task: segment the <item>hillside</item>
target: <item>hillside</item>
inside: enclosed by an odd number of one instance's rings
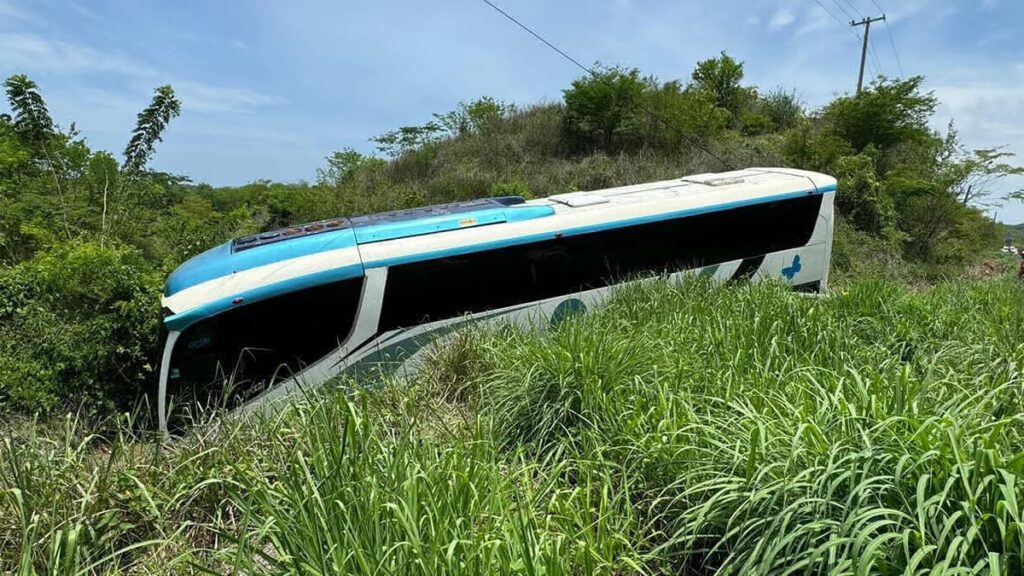
[[[641,182],[733,167],[779,165],[830,173],[839,179],[838,222],[833,258],[836,280],[868,276],[918,282],[959,276],[982,255],[1001,244],[1000,228],[975,207],[1003,175],[1021,172],[999,150],[965,150],[952,126],[944,135],[928,127],[939,102],[920,77],[892,80],[880,78],[856,96],[840,96],[820,109],[806,109],[789,90],[764,91],[743,82],[743,64],[724,54],[697,64],[688,78],[660,80],[634,69],[607,67],[566,87],[561,102],[519,106],[484,97],[465,102],[456,109],[372,138],[379,148],[378,156],[343,150],[330,154],[312,182],[289,183],[257,182],[242,186],[217,188],[147,168],[165,130],[170,130],[182,107],[171,85],[157,88],[120,157],[91,149],[76,127],[64,129],[51,119],[42,90],[25,75],[11,76],[4,85],[11,114],[0,115],[0,413],[30,414],[81,406],[100,414],[129,409],[154,385],[161,338],[160,290],[164,277],[182,261],[233,237],[304,221],[493,195],[535,196]]]
[[[1015,246],[1019,246],[1024,245],[1024,223],[1017,224],[1003,224],[1003,239],[1010,239]]]

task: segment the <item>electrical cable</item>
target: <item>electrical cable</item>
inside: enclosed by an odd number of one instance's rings
[[[593,69],[584,65],[498,6],[490,0],[481,0],[504,17],[515,24],[564,58],[596,79],[601,81],[610,86],[611,84]],[[712,152],[697,140],[675,125],[670,123],[649,108],[643,107],[643,109],[652,119],[673,130],[684,139],[717,161],[730,170],[736,169],[730,163]]]

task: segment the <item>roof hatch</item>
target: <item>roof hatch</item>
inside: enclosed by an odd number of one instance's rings
[[[548,197],[549,200],[571,207],[580,207],[608,203],[609,199],[604,196],[587,192],[574,192],[554,195]]]

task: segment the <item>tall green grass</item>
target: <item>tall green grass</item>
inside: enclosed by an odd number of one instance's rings
[[[694,279],[683,283],[652,282],[621,292],[605,307],[546,332],[502,331],[465,334],[441,349],[418,379],[349,395],[318,395],[272,416],[220,422],[161,450],[127,433],[99,436],[75,419],[16,427],[0,449],[0,570],[23,573],[414,574],[1024,574],[1024,484],[1024,290],[1014,282],[951,283],[915,292],[890,283],[864,280],[826,298],[804,297],[771,285],[722,288]]]

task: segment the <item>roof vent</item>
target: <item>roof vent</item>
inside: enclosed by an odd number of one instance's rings
[[[238,238],[232,241],[232,251],[237,252],[302,236],[307,236],[349,227],[349,221],[344,218],[335,218],[291,227],[273,230],[259,234]]]
[[[725,186],[743,183],[745,180],[741,177],[723,177],[721,178],[714,178],[702,181],[701,183],[711,186],[717,187],[720,186]]]
[[[581,207],[607,203],[610,202],[608,198],[600,195],[583,192],[568,193],[553,195],[548,197],[549,200],[571,207]]]

